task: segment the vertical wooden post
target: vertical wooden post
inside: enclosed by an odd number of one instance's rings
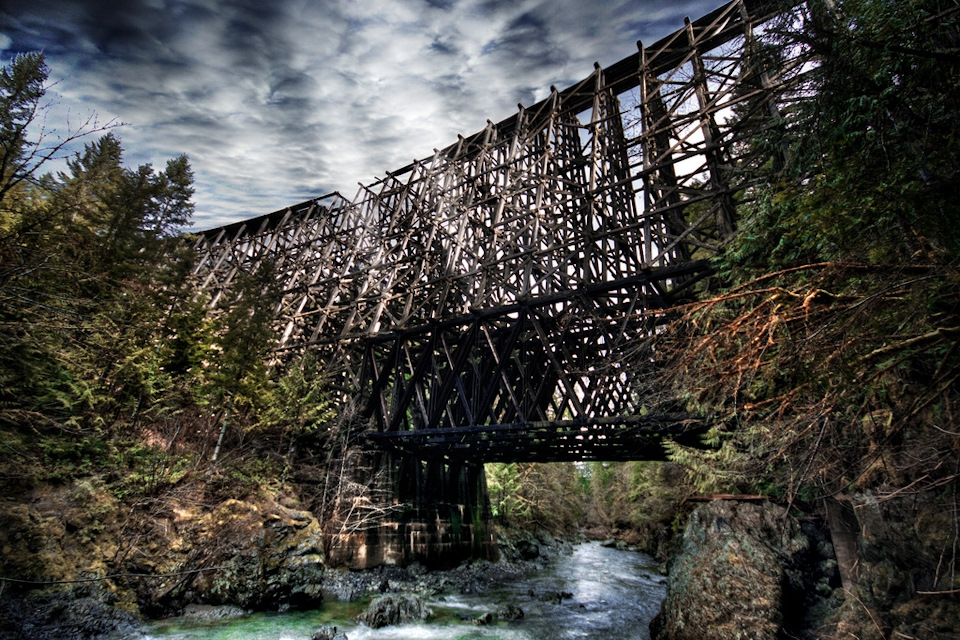
[[[665,250],[664,242],[681,235],[685,226],[683,219],[678,182],[671,144],[671,129],[670,116],[660,91],[660,82],[654,75],[648,63],[644,47],[639,43],[641,57],[640,77],[642,121],[642,144],[645,193],[645,231],[651,239],[644,258],[649,266],[665,266],[670,256]],[[652,243],[654,234],[661,240],[661,246],[657,247],[658,255],[654,261]],[[677,256],[680,260],[689,258],[683,245],[677,245]],[[657,210],[664,210],[663,215],[655,218],[651,213]]]
[[[715,107],[712,103],[706,70],[698,44],[696,34],[689,18],[685,18],[685,25],[692,54],[692,62],[694,74],[693,81],[700,111],[701,130],[704,140],[704,151],[710,176],[710,188],[717,194],[718,204],[716,215],[717,232],[721,243],[732,237],[736,229],[736,221],[735,208],[732,200],[727,192],[728,187],[722,167],[723,163],[721,136],[714,114]]]

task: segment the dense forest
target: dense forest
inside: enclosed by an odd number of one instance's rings
[[[773,136],[743,143],[778,148],[761,184],[740,194],[738,232],[724,250],[698,300],[676,309],[676,317],[657,339],[670,396],[713,421],[703,449],[672,446],[668,463],[488,465],[487,476],[494,517],[505,526],[619,535],[665,557],[692,495],[717,493],[758,494],[811,518],[839,505],[857,514],[861,553],[860,585],[823,631],[823,637],[886,638],[902,621],[956,617],[960,590],[960,386],[960,20],[955,2],[944,0],[840,0],[811,6],[803,18],[767,27],[762,55],[774,60],[788,47],[804,46],[812,53],[804,85]],[[253,304],[274,294],[268,273],[248,274],[239,286],[258,294],[212,314],[189,280],[192,254],[182,237],[192,218],[193,173],[185,155],[169,160],[164,168],[126,167],[117,127],[95,121],[59,135],[42,126],[50,71],[40,53],[20,55],[0,72],[0,455],[2,576],[41,581],[74,578],[82,558],[39,559],[24,552],[46,533],[18,504],[29,491],[64,496],[82,511],[62,531],[91,541],[106,530],[116,539],[142,536],[176,499],[209,506],[228,499],[284,501],[323,515],[342,488],[329,461],[340,453],[341,408],[330,403],[310,358],[268,366],[272,336],[269,306]],[[109,573],[128,566],[123,544],[82,570]]]

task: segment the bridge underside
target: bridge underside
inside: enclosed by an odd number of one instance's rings
[[[704,430],[703,422],[694,416],[680,414],[664,395],[653,341],[659,326],[671,316],[657,284],[675,278],[691,282],[708,272],[705,263],[692,263],[649,271],[634,278],[594,286],[586,290],[560,293],[365,340],[362,379],[370,381],[364,391],[366,415],[373,425],[367,437],[377,447],[418,458],[470,462],[664,459],[663,438],[694,445]]]
[[[692,416],[660,416],[652,418],[641,417],[603,420],[590,423],[581,420],[460,427],[392,433],[373,433],[368,436],[378,447],[425,460],[437,459],[454,461],[491,462],[549,462],[667,460],[663,443],[665,438],[687,445],[696,446],[703,432],[702,421]]]

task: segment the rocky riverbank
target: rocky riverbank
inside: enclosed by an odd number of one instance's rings
[[[718,500],[698,507],[691,515],[668,566],[668,593],[660,613],[651,626],[653,640],[725,640],[742,635],[759,640],[774,640],[784,637],[796,637],[816,624],[816,618],[834,596],[840,581],[834,555],[824,531],[813,522],[801,522],[775,504]]]
[[[353,601],[380,594],[409,593],[422,595],[479,593],[541,567],[554,555],[571,551],[572,543],[545,532],[499,532],[501,561],[470,561],[452,570],[436,571],[417,564],[352,571],[324,566],[321,525],[310,512],[277,495],[222,500],[210,506],[184,493],[146,504],[125,504],[92,479],[58,487],[41,487],[0,505],[0,639],[103,638],[115,633],[130,638],[142,619],[180,615],[213,618],[259,610],[311,609],[328,600]],[[726,639],[739,629],[756,638],[887,638],[891,635],[955,640],[960,608],[955,592],[936,590],[936,576],[952,566],[943,551],[951,540],[931,533],[945,530],[950,510],[936,509],[936,501],[880,502],[865,493],[838,501],[820,517],[799,519],[773,503],[722,500],[700,505],[688,517],[669,560],[667,599],[652,628],[655,640]],[[909,525],[916,522],[932,523],[924,530]]]
[[[950,527],[916,527],[917,522],[934,522],[955,516],[936,506],[936,499],[880,502],[866,492],[843,500],[847,504],[825,508],[823,517],[799,519],[774,503],[753,503],[719,500],[697,507],[688,518],[685,529],[677,539],[668,567],[667,597],[651,628],[653,640],[726,640],[735,637],[775,640],[783,637],[885,640],[889,638],[923,638],[927,640],[955,640],[960,637],[960,601],[955,592],[934,589],[938,577],[952,561],[951,554],[942,552],[951,542],[936,533]]]
[[[9,502],[0,509],[0,575],[7,577],[0,592],[0,639],[97,638],[120,632],[126,636],[142,619],[184,614],[208,617],[258,610],[308,609],[317,607],[325,600],[355,600],[379,593],[474,593],[538,567],[550,556],[570,549],[570,544],[545,533],[501,536],[502,560],[469,562],[449,571],[429,571],[416,563],[403,568],[386,566],[366,571],[340,570],[324,566],[322,531],[314,515],[272,495],[255,500],[225,500],[211,507],[181,496],[147,508],[123,504],[92,479],[61,488],[43,487],[16,503]]]
[[[0,511],[0,547],[4,551],[0,573],[4,578],[0,602],[0,638],[92,638],[134,625],[141,617],[158,617],[182,612],[187,605],[234,606],[244,610],[263,610],[314,606],[323,599],[323,536],[315,517],[269,496],[256,501],[224,500],[211,508],[183,496],[148,505],[126,505],[92,479],[64,487],[44,487],[34,490],[16,504],[5,504]]]

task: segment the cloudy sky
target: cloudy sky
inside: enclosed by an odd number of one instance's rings
[[[606,66],[635,52],[637,39],[649,44],[682,26],[685,14],[694,19],[723,4],[724,0],[8,0],[0,4],[0,47],[5,65],[19,52],[43,50],[54,82],[49,124],[61,130],[89,114],[126,123],[119,131],[129,167],[149,162],[162,169],[167,159],[186,152],[195,172],[196,230],[266,213],[336,190],[352,198],[358,185],[401,167],[482,128],[488,118],[496,122],[546,96],[552,83],[561,89],[591,73],[594,61]]]

